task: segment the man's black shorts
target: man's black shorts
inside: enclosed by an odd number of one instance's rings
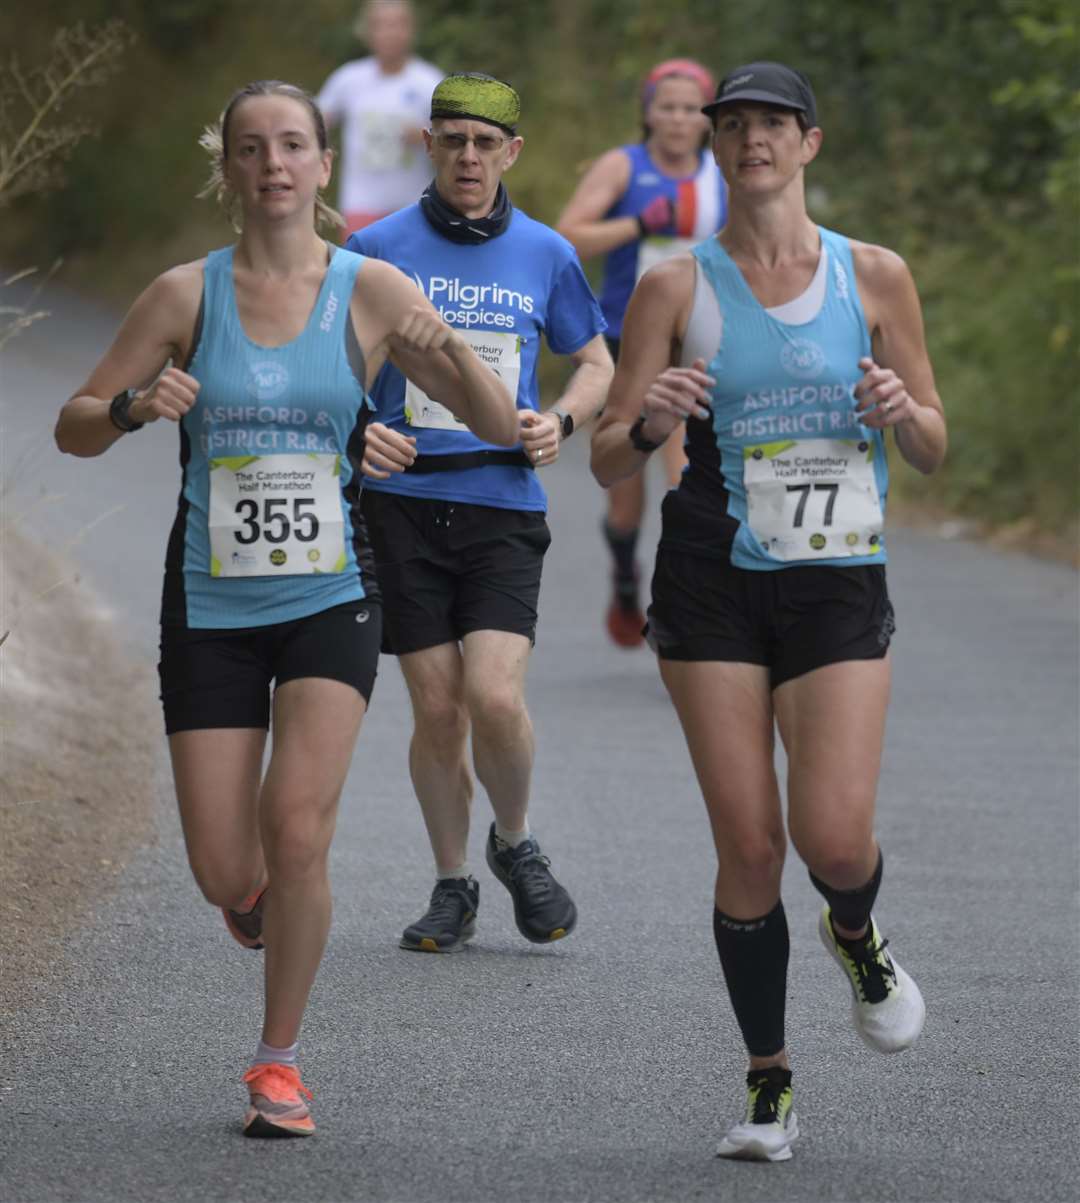
[[[534,641],[543,558],[551,541],[545,514],[464,503],[423,499],[365,489],[361,503],[376,559],[376,571],[385,609],[383,651],[400,655],[456,641],[477,630],[498,630],[521,634]]]
[[[378,601],[362,600],[345,603],[303,618],[265,626],[236,629],[202,629],[162,626],[159,674],[167,734],[207,728],[268,728],[270,720],[270,686],[305,677],[327,678],[350,684],[369,702],[374,685],[381,638],[382,608]]]
[[[895,628],[894,612],[888,597],[884,565],[841,567],[801,565],[766,572],[736,568],[726,559],[702,557],[662,546],[657,555],[647,627],[648,640],[661,659],[688,661],[722,661],[758,664],[769,668],[772,688],[815,669],[835,662],[883,658]]]

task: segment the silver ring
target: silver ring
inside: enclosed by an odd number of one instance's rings
[[[893,407],[893,403],[891,401],[887,401],[882,403],[882,408],[885,413],[890,413]]]
[[[538,461],[542,456],[542,449],[538,448],[535,453],[535,457]]]

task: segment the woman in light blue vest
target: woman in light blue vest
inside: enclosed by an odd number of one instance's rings
[[[728,73],[706,111],[713,118],[713,152],[729,187],[729,219],[722,233],[648,273],[627,308],[619,367],[593,445],[593,470],[604,486],[641,470],[648,454],[685,423],[689,465],[678,489],[666,497],[648,623],[649,639],[682,724],[711,821],[718,862],[713,925],[721,965],[749,1058],[747,1111],[719,1142],[721,1156],[777,1161],[788,1159],[797,1131],[784,1029],[788,930],[779,888],[787,843],[772,751],[777,727],[788,757],[788,832],[826,904],[818,923],[820,938],[849,981],[856,1030],[871,1047],[889,1053],[908,1047],[921,1032],[925,1010],[917,985],[889,953],[871,914],[882,876],[882,856],[874,835],[874,813],[889,688],[888,648],[895,623],[885,584],[886,430],[905,460],[927,474],[941,465],[947,444],[944,418],[925,344],[919,301],[908,268],[896,254],[817,227],[805,211],[804,172],[822,145],[813,93],[804,75],[780,64],[758,62]]]
[[[179,428],[182,490],[166,558],[159,672],[178,800],[191,868],[207,900],[223,909],[229,930],[247,948],[266,948],[264,1025],[253,1064],[244,1077],[249,1094],[244,1133],[255,1136],[307,1136],[315,1130],[295,1059],[300,1024],[331,921],[327,860],[338,800],[374,681],[382,625],[380,599],[359,503],[359,462],[370,405],[367,389],[388,359],[486,439],[507,446],[519,437],[514,398],[397,268],[332,246],[316,233],[315,220],[341,221],[319,196],[330,180],[331,154],[321,113],[305,91],[278,81],[259,81],[238,91],[202,141],[214,161],[212,184],[240,231],[237,244],[161,274],[135,302],[110,349],[61,412],[55,435],[62,452],[97,457],[126,435],[164,418]],[[273,744],[265,776],[262,757],[272,719]]]

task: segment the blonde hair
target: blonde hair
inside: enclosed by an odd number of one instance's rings
[[[210,156],[211,170],[207,182],[197,195],[200,199],[212,195],[221,206],[234,230],[238,233],[243,229],[238,199],[229,184],[226,173],[228,128],[233,112],[239,103],[252,97],[279,95],[298,101],[307,108],[312,118],[320,151],[329,150],[329,140],[324,117],[313,97],[301,87],[276,80],[262,80],[252,82],[237,90],[230,99],[217,121],[205,127],[197,142]],[[324,200],[320,192],[315,199],[315,226],[328,226],[333,230],[347,227],[344,218]]]

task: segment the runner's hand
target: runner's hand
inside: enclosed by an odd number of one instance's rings
[[[715,384],[715,379],[707,374],[705,360],[698,358],[691,367],[669,367],[656,378],[646,391],[642,411],[645,417],[642,433],[651,442],[662,443],[679,424],[693,418],[705,419],[710,416],[711,387]]]
[[[557,415],[530,410],[519,410],[520,441],[528,458],[536,468],[546,467],[557,460],[561,441],[561,424]]]
[[[390,347],[408,351],[422,353],[441,349],[449,353],[454,344],[462,342],[461,335],[456,332],[431,308],[417,305],[411,307],[402,318],[396,330],[392,332],[389,339]]]
[[[895,425],[912,417],[915,403],[906,389],[903,382],[892,369],[881,367],[869,356],[859,360],[858,365],[864,374],[855,387],[856,410],[863,425],[879,429]]]
[[[380,422],[369,422],[365,429],[365,448],[360,467],[364,474],[378,480],[388,479],[392,474],[403,472],[416,458],[416,437],[403,435]]]
[[[158,378],[150,388],[133,400],[128,412],[135,422],[150,423],[162,418],[178,423],[192,407],[200,388],[200,382],[179,368],[168,367]]]
[[[643,232],[649,234],[659,234],[672,230],[676,224],[677,213],[674,203],[666,196],[659,196],[649,203],[638,215],[638,222]]]

